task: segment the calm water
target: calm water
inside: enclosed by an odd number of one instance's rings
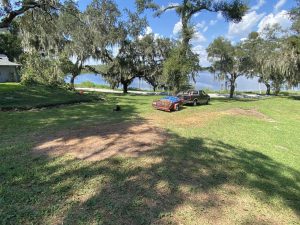
[[[208,88],[213,90],[217,90],[224,89],[224,82],[221,82],[214,79],[214,75],[206,72],[201,72],[196,78],[196,83],[192,82],[190,83],[195,86],[196,89],[203,89]],[[257,79],[248,79],[244,77],[239,77],[237,80],[237,90],[242,91],[250,91],[265,90],[265,88],[263,84],[259,85]],[[82,74],[75,79],[75,83],[78,84],[85,81],[90,81],[97,84],[104,84],[108,85],[108,84],[100,75],[90,74]],[[137,77],[132,83],[129,87],[139,88],[147,90],[152,90],[152,87],[142,79],[140,81]]]

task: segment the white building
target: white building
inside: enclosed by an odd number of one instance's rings
[[[20,64],[14,63],[9,61],[8,57],[6,55],[0,54],[0,83],[5,82],[19,82],[20,78],[17,72],[17,67],[21,65]]]

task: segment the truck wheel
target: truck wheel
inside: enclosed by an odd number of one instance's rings
[[[209,103],[209,98],[206,103],[207,106]]]
[[[175,106],[175,111],[179,111],[179,104],[178,104],[176,105]]]
[[[197,106],[198,103],[197,100],[194,100],[193,102],[193,106]]]

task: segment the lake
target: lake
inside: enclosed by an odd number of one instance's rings
[[[212,90],[217,90],[224,89],[224,86],[225,82],[223,81],[219,81],[215,79],[213,74],[206,72],[200,72],[196,78],[196,82],[195,84],[192,80],[191,83],[197,89],[204,89],[208,88]],[[254,91],[265,90],[265,86],[263,84],[259,84],[257,78],[253,79],[248,79],[245,77],[239,77],[237,80],[237,90],[240,91]],[[90,74],[83,74],[79,76],[75,79],[75,83],[78,84],[85,81],[90,81],[96,84],[104,84],[108,85],[108,83],[99,75],[92,74],[88,73]],[[145,90],[152,90],[152,88],[145,80],[136,78],[129,87],[144,89]],[[67,82],[70,79],[66,79]]]

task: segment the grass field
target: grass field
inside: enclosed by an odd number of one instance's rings
[[[214,99],[209,106],[185,107],[180,112],[170,113],[153,110],[151,104],[154,96],[120,96],[108,95],[105,102],[87,103],[44,110],[13,112],[0,112],[0,220],[2,224],[220,224],[300,224],[300,102],[297,98],[279,97],[256,101],[252,100],[239,101],[235,100]],[[122,112],[112,112],[115,103],[121,104]],[[110,156],[106,149],[110,149],[115,153]],[[106,145],[101,147],[101,141]]]
[[[2,110],[21,109],[41,108],[42,107],[54,106],[62,104],[70,104],[84,102],[89,102],[95,100],[95,96],[89,95],[80,95],[77,93],[60,88],[54,88],[42,86],[30,86],[26,87],[17,83],[4,83],[0,85],[0,107]]]

